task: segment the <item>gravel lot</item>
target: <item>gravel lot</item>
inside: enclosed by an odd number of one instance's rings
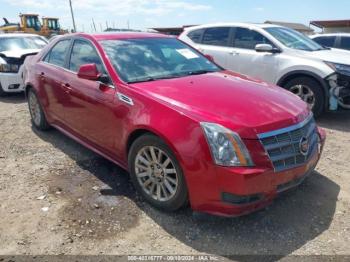
[[[152,208],[138,197],[130,183],[126,172],[55,130],[44,133],[32,129],[26,103],[23,95],[11,95],[0,100],[0,255],[13,255],[82,254],[86,255],[111,254],[172,254],[211,254],[226,257],[233,255],[258,254],[272,254],[284,259],[287,255],[350,255],[349,245],[350,241],[350,178],[350,113],[326,114],[318,123],[327,130],[328,138],[323,156],[314,174],[298,188],[281,196],[273,205],[262,211],[243,217],[231,219],[192,214],[191,210],[187,209],[173,214],[163,213]]]

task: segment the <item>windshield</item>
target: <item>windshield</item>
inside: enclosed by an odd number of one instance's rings
[[[3,37],[5,38],[0,38],[0,52],[7,51],[11,51],[27,49],[42,49],[47,43],[45,40],[39,37]]]
[[[272,27],[264,29],[268,32],[280,42],[287,47],[300,50],[309,51],[316,51],[325,49],[325,48],[306,36],[292,29],[280,27]]]
[[[210,72],[215,72],[221,69],[195,50],[191,48],[175,38],[145,38],[141,39],[109,40],[100,41],[111,62],[123,81],[130,83],[137,82],[150,81],[160,79],[180,77],[195,74],[202,74]]]

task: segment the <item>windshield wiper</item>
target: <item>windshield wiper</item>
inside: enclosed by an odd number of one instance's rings
[[[215,72],[217,71],[209,70],[198,70],[196,71],[190,71],[186,73],[189,75],[197,75],[209,73]]]
[[[155,81],[156,79],[152,77],[148,77],[146,78],[141,79],[137,80],[129,81],[126,83],[130,84],[135,83],[146,82]]]
[[[167,79],[178,78],[183,77],[187,75],[197,75],[209,73],[215,72],[217,71],[209,70],[199,70],[195,71],[192,71],[186,72],[170,75],[155,77],[147,77],[137,80],[135,80],[127,82],[128,84],[144,82],[149,82],[158,80]]]
[[[147,77],[139,80],[131,81],[127,82],[128,84],[144,82],[149,82],[158,80],[167,79],[176,78],[180,76],[174,75],[165,75],[167,76],[151,77]]]

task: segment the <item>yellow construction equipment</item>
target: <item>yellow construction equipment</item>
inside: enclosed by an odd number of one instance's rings
[[[42,26],[41,31],[43,36],[50,37],[54,36],[55,35],[61,35],[69,32],[66,30],[61,29],[58,18],[48,17],[43,17],[42,20]]]
[[[0,30],[6,33],[21,32],[41,35],[50,38],[51,36],[68,33],[68,31],[61,29],[59,23],[59,18],[43,17],[43,26],[40,22],[38,14],[20,14],[20,23],[18,24],[14,23],[10,23],[6,18],[3,18],[6,24],[0,26]]]

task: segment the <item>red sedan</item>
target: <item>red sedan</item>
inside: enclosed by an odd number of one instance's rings
[[[174,38],[156,34],[136,33],[120,33],[116,34],[74,34],[56,38],[40,53],[28,61],[25,83],[32,123],[38,129],[45,130],[52,126],[99,154],[128,170],[135,187],[144,198],[155,207],[169,211],[178,209],[189,203],[193,210],[228,216],[242,215],[266,206],[281,192],[298,185],[313,171],[320,157],[325,138],[325,132],[317,127],[308,106],[296,96],[280,88],[223,69],[186,44]]]

